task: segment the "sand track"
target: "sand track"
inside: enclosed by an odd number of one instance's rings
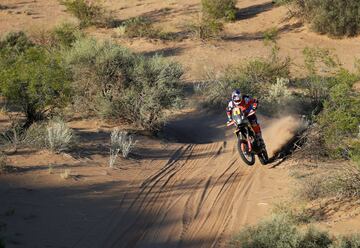
[[[179,133],[187,132],[189,141],[198,141],[186,144],[186,138],[181,139],[182,143],[172,144],[172,151],[167,161],[163,160],[154,160],[150,166],[156,168],[152,174],[147,176],[138,186],[129,190],[111,217],[95,230],[97,241],[93,242],[84,236],[84,242],[77,243],[74,247],[187,247],[224,247],[229,238],[246,225],[257,221],[268,212],[268,202],[285,192],[286,179],[281,183],[271,181],[281,173],[283,177],[284,171],[271,170],[258,164],[252,167],[248,167],[241,162],[236,150],[235,140],[230,131],[226,132],[221,117],[203,114],[198,117],[190,115],[184,119],[171,123],[171,130],[175,130]],[[288,118],[288,122],[294,121]]]

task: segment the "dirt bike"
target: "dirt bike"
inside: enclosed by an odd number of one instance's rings
[[[229,126],[234,126],[237,128],[234,132],[237,138],[237,147],[241,158],[246,164],[252,166],[255,162],[255,155],[257,155],[262,165],[266,165],[268,162],[268,155],[265,146],[260,143],[256,137],[255,133],[247,117],[255,114],[255,110],[251,110],[247,116],[242,112],[240,108],[234,108],[232,112],[232,116],[233,118],[231,122],[226,125]]]

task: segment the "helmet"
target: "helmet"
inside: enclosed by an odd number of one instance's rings
[[[235,106],[239,106],[241,102],[242,98],[242,94],[241,94],[240,90],[234,90],[232,93],[232,101],[234,102]]]

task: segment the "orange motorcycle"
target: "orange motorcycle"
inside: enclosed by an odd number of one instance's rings
[[[237,147],[241,158],[247,165],[252,166],[255,162],[255,155],[257,155],[262,165],[266,165],[269,161],[267,152],[265,146],[260,143],[257,139],[254,131],[247,117],[255,114],[255,110],[251,110],[247,116],[242,112],[240,108],[234,108],[232,112],[232,122],[229,123],[228,126],[234,126],[237,128],[234,132],[237,138]]]

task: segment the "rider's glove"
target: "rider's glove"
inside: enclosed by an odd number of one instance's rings
[[[257,103],[255,103],[252,105],[252,109],[255,110],[257,109]]]

